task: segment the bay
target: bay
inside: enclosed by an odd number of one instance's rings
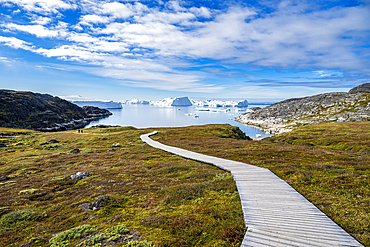
[[[132,126],[137,128],[160,127],[181,127],[194,125],[217,124],[228,124],[239,127],[245,134],[251,137],[262,136],[260,137],[270,136],[270,135],[252,127],[234,121],[235,118],[245,112],[246,109],[236,108],[209,108],[211,111],[198,111],[195,106],[185,107],[163,107],[151,105],[145,105],[125,104],[122,109],[108,109],[114,114],[106,118],[91,122],[86,128],[101,124],[106,125]],[[256,104],[251,107],[257,106]]]

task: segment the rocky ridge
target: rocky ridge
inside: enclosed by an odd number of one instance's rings
[[[82,108],[65,100],[47,94],[43,94],[8,90],[0,90],[0,127],[7,127],[31,129],[41,131],[56,131],[79,128],[86,126],[90,122],[113,114],[107,110],[101,109],[95,107],[87,106]]]
[[[348,93],[343,92],[327,93],[308,97],[288,99],[255,111],[246,113],[236,118],[236,121],[258,128],[263,131],[273,134],[278,134],[288,132],[301,125],[306,124],[322,122],[341,122],[370,121],[370,82],[351,89]]]

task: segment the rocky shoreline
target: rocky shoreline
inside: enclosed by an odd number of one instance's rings
[[[57,131],[61,131],[73,129],[77,129],[82,128],[89,124],[90,122],[98,120],[109,116],[113,114],[110,111],[96,107],[90,106],[85,106],[81,108],[84,110],[87,115],[87,117],[81,119],[73,120],[63,123],[55,123],[53,126],[40,128],[36,128],[33,130],[47,132]]]
[[[343,92],[335,93],[326,93],[308,97],[288,99],[261,109],[256,109],[255,111],[246,113],[235,119],[236,121],[259,129],[267,133],[274,134],[279,134],[291,131],[295,128],[305,124],[309,124],[323,122],[347,122],[370,121],[370,82],[351,89],[348,93]]]
[[[110,111],[91,106],[80,107],[67,101],[51,95],[28,92],[8,90],[0,90],[0,127],[20,128],[41,131],[60,131],[81,128],[93,121],[112,115]]]

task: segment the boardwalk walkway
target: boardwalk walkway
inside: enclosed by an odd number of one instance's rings
[[[274,246],[274,247],[287,246],[305,246],[309,247],[316,246],[324,247],[341,246],[363,246],[311,203],[296,191],[289,185],[267,169],[254,166],[245,163],[204,155],[186,150],[162,144],[149,138],[149,136],[157,133],[157,131],[141,136],[142,141],[153,147],[190,159],[214,165],[233,174],[241,200],[245,222],[247,229],[244,239],[242,243],[242,247]]]

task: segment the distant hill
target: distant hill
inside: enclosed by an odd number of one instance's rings
[[[254,126],[266,132],[275,134],[287,132],[302,124],[322,122],[347,122],[370,121],[370,82],[351,89],[347,94],[346,92],[326,93],[308,97],[288,99],[272,105],[262,108],[250,113],[246,113],[235,120],[248,125]]]
[[[77,128],[83,127],[90,122],[99,118],[111,115],[111,113],[107,110],[89,106],[82,108],[70,102],[48,94],[44,94],[29,92],[6,90],[0,90],[0,127],[22,128],[45,131],[54,131]]]

